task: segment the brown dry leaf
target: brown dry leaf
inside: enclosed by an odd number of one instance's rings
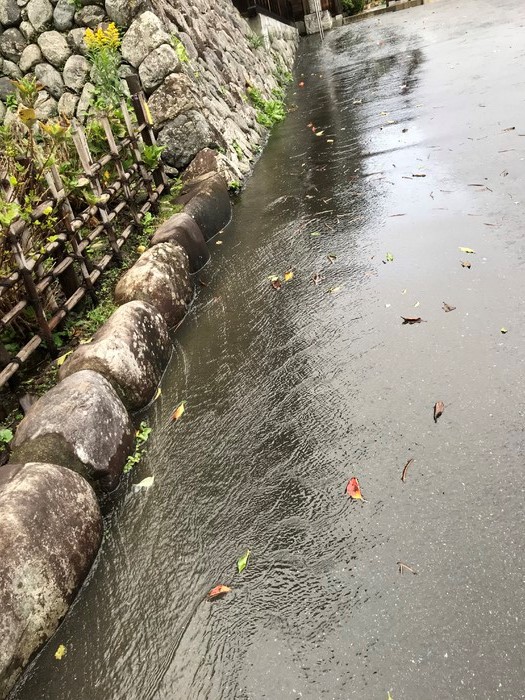
[[[273,289],[277,290],[281,289],[282,284],[279,278],[276,278],[271,280],[271,285]]]
[[[411,316],[407,317],[401,316],[401,317],[403,321],[403,325],[406,324],[415,324],[423,322],[423,320],[421,317],[417,317]]]
[[[422,178],[426,177],[426,174],[418,173],[414,173],[416,174],[412,174],[412,177],[417,177]]]
[[[414,461],[414,459],[410,458],[406,463],[403,469],[401,478],[402,482],[405,482],[408,469],[410,466]]]
[[[171,417],[172,421],[176,421],[180,419],[183,415],[185,411],[185,403],[184,401],[176,408]]]
[[[456,309],[456,307],[450,305],[445,302],[443,302],[443,307],[442,307],[445,312],[450,312]]]
[[[441,401],[437,401],[434,407],[434,421],[437,423],[438,418],[443,414],[445,407],[444,403]]]
[[[324,280],[324,276],[323,278],[319,273],[314,273],[311,278],[311,280],[313,283],[313,284],[317,286],[321,282]]]
[[[334,263],[337,258],[338,257],[334,254],[331,253],[327,255],[327,258],[330,263],[330,264],[334,264]]]
[[[467,261],[461,261],[461,263],[462,267],[470,269],[471,267],[471,263]]]

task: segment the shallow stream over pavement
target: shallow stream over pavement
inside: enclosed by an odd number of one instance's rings
[[[153,429],[144,459],[132,475],[131,483],[153,474],[153,487],[125,495],[108,517],[105,542],[95,571],[66,619],[13,694],[15,700],[243,700],[320,699],[398,700],[525,698],[524,478],[525,342],[525,5],[519,0],[441,0],[436,3],[354,24],[302,42],[291,102],[297,106],[274,134],[213,253],[211,264],[198,275],[206,282],[189,316],[174,335],[175,352],[162,384],[162,394],[146,414]],[[343,492],[350,476],[358,476],[366,503],[352,502]],[[233,592],[212,604],[205,594],[218,583],[231,585]],[[291,268],[295,277],[275,291],[267,278]],[[235,561],[248,548],[253,552],[246,571],[235,574]],[[431,410],[438,399],[445,403],[444,415],[434,424]],[[187,413],[175,424],[170,413],[184,399]],[[403,326],[400,316],[420,316],[425,322]],[[60,643],[68,648],[61,662],[53,656]],[[403,484],[400,474],[409,457],[414,459]],[[417,572],[399,574],[399,560]],[[443,301],[457,308],[445,314]]]

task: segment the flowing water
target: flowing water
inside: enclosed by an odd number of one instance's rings
[[[175,352],[162,384],[162,394],[146,414],[153,430],[144,460],[131,477],[131,483],[154,474],[154,485],[147,491],[128,490],[108,516],[106,537],[96,569],[62,626],[12,695],[17,700],[136,700],[385,699],[403,700],[524,697],[524,486],[525,250],[523,204],[525,197],[525,8],[521,0],[445,0],[370,20],[303,41],[290,100],[297,106],[274,134],[217,245],[193,310],[174,335]],[[352,502],[343,492],[350,476],[358,476],[366,503]],[[222,582],[234,590],[213,604],[206,600],[208,590]],[[267,278],[291,268],[295,277],[275,291]],[[236,574],[236,560],[248,548],[253,552],[246,571]],[[185,416],[174,425],[169,415],[185,399]],[[432,410],[437,400],[445,402],[444,415],[434,424]],[[402,325],[400,316],[422,316],[421,324]],[[59,643],[69,650],[61,662],[53,657]],[[400,474],[409,457],[414,459],[403,484]],[[399,573],[399,560],[418,573]],[[443,301],[458,308],[445,314]]]

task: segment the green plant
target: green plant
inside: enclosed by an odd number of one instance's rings
[[[342,0],[343,13],[351,15],[356,14],[363,11],[365,4],[366,0]]]
[[[129,455],[124,467],[124,473],[127,473],[132,470],[135,465],[139,462],[142,456],[142,450],[143,446],[148,440],[152,429],[148,426],[146,422],[142,421],[136,433],[135,446],[134,452],[130,455]]]
[[[232,147],[240,161],[243,157],[243,151],[241,147],[237,141],[233,139],[232,146]]]
[[[238,180],[233,180],[228,183],[228,187],[229,191],[235,194],[239,193],[241,189],[241,184]]]
[[[259,89],[250,86],[247,89],[247,95],[257,112],[257,122],[262,125],[268,128],[272,128],[275,124],[284,120],[286,116],[286,110],[284,102],[280,99],[270,100],[266,100],[262,95]]]
[[[293,79],[292,73],[285,67],[283,63],[279,62],[274,72],[274,76],[281,87],[285,86],[291,83]]]
[[[264,46],[264,41],[263,37],[257,34],[253,33],[247,37],[247,39],[248,43],[252,49],[257,49],[263,46]]]
[[[180,39],[176,35],[172,35],[171,38],[172,44],[176,52],[179,59],[182,64],[188,64],[190,61],[186,48]]]
[[[68,3],[76,9],[81,9],[83,5],[82,4],[81,0],[67,0]]]
[[[165,148],[165,146],[149,145],[144,145],[142,152],[142,158],[145,164],[148,169],[153,170],[157,167],[160,161],[162,152]]]
[[[121,43],[118,30],[112,21],[105,29],[99,28],[95,31],[88,28],[85,33],[85,42],[88,49],[88,58],[93,67],[92,78],[95,86],[93,102],[96,109],[109,114],[120,107],[120,103],[124,95],[119,74],[121,59],[119,48]]]
[[[0,448],[1,448],[10,443],[13,438],[13,432],[8,428],[0,428]]]

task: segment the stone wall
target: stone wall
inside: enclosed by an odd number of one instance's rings
[[[93,88],[84,37],[86,27],[94,28],[103,22],[114,21],[122,30],[122,77],[138,72],[149,100],[160,143],[166,147],[163,157],[168,165],[178,169],[184,168],[202,148],[211,147],[219,151],[225,178],[241,180],[248,173],[267,131],[256,122],[256,110],[246,101],[246,85],[256,86],[268,98],[279,85],[278,75],[292,68],[298,39],[296,29],[277,22],[266,23],[264,29],[264,45],[256,48],[252,38],[253,30],[228,0],[0,0],[0,120],[4,118],[6,96],[14,90],[10,81],[32,73],[45,87],[39,98],[37,113],[40,119],[62,114],[80,116],[85,115]]]

